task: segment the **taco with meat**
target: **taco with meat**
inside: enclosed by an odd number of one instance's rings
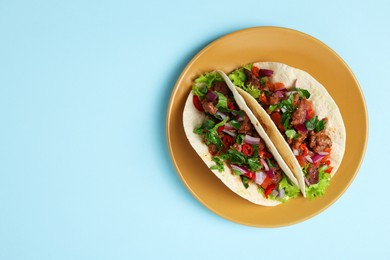
[[[341,163],[345,151],[346,135],[345,128],[340,111],[333,99],[322,85],[308,73],[281,63],[271,62],[257,62],[240,68],[230,73],[227,82],[229,86],[234,84],[237,90],[255,115],[276,147],[281,156],[291,169],[298,181],[302,194],[310,198],[321,197],[325,192],[330,183],[331,177],[335,174]]]
[[[192,89],[185,104],[183,115],[183,124],[186,135],[192,147],[214,174],[231,190],[242,197],[258,205],[273,206],[283,203],[299,195],[298,181],[284,161],[258,121],[234,86],[230,86],[225,82],[223,77],[228,78],[222,71],[212,71],[204,74],[195,79]]]

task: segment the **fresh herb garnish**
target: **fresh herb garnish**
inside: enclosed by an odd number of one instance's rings
[[[275,110],[276,108],[280,108],[284,110],[285,112],[283,113],[292,113],[294,110],[295,109],[294,104],[293,102],[294,98],[292,94],[290,94],[290,96],[285,100],[284,100],[277,104],[273,105],[270,106],[269,109],[271,112]]]
[[[210,130],[208,129],[212,129],[215,125],[215,124],[212,120],[208,119],[204,122],[204,125],[205,129]]]
[[[277,166],[273,163],[272,162],[269,158],[265,158],[268,164],[271,168],[275,168]]]
[[[240,152],[237,151],[233,149],[229,149],[226,153],[221,155],[220,158],[225,160],[229,160],[230,163],[239,165],[240,166],[246,163],[246,159],[245,155]]]
[[[283,126],[285,130],[290,129],[291,127],[290,121],[291,117],[291,113],[285,112],[287,113],[284,113],[282,114],[281,123]]]
[[[243,173],[241,171],[234,169],[233,170],[233,174],[236,175],[242,175]]]
[[[230,111],[227,107],[227,99],[222,93],[215,91],[215,92],[218,96],[218,102],[216,106],[220,111],[222,109],[220,108]]]
[[[304,98],[309,99],[310,97],[311,96],[309,91],[305,89],[297,88],[296,89],[296,90],[301,98]]]
[[[240,130],[241,125],[238,121],[234,120],[231,120],[229,123],[232,127],[238,130],[239,128]]]
[[[238,144],[242,144],[245,138],[245,135],[241,134],[238,134],[236,138],[236,143]]]
[[[216,157],[212,157],[212,161],[213,161],[217,164],[215,165],[210,167],[211,170],[219,170],[217,171],[222,172],[224,171],[224,167],[223,163],[220,159]]]
[[[314,116],[316,117],[312,118],[305,123],[307,129],[310,130],[315,130],[313,131],[318,132],[324,130],[326,123],[326,121],[324,120],[318,120],[318,116]]]
[[[246,189],[250,186],[248,184],[249,178],[248,177],[241,175],[240,176],[243,184]]]
[[[255,172],[261,169],[262,167],[262,166],[259,161],[258,158],[252,157],[253,158],[248,158],[247,161],[249,167],[249,171],[250,170]]]
[[[193,131],[193,133],[200,135],[203,134],[203,130],[204,128],[203,124],[200,124],[200,125],[196,127]]]
[[[223,144],[222,140],[219,138],[217,130],[220,126],[224,125],[229,119],[229,117],[226,117],[224,120],[217,124],[211,129],[208,130],[205,135],[205,140],[207,145],[211,144],[215,144],[216,145],[218,150],[221,148],[222,148]]]
[[[264,85],[266,82],[265,77],[261,77],[259,81],[260,83],[260,85]]]

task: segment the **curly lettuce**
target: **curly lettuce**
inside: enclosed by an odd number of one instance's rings
[[[196,79],[195,78],[195,83],[192,87],[192,89],[193,93],[202,99],[203,99],[205,95],[206,95],[208,90],[215,81],[223,81],[222,77],[218,72],[214,71],[212,72],[208,72],[203,74]]]
[[[319,180],[317,184],[310,185],[309,187],[306,187],[306,196],[311,200],[317,197],[318,198],[324,195],[326,190],[330,183],[331,175],[327,173],[325,173],[325,171],[327,168],[327,166],[323,166],[318,169],[319,173]]]

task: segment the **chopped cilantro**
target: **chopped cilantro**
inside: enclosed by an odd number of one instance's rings
[[[219,170],[217,171],[222,172],[224,171],[224,167],[223,163],[220,159],[216,157],[212,157],[212,161],[213,161],[217,164],[215,165],[210,167],[211,170]]]
[[[238,121],[234,120],[231,120],[229,123],[232,127],[238,130],[239,128],[240,130],[241,125]]]
[[[248,177],[241,175],[240,176],[243,184],[246,189],[250,186],[248,184],[249,178]]]
[[[241,144],[242,144],[245,138],[245,135],[241,134],[238,134],[236,138],[236,143]]]
[[[307,129],[310,130],[315,130],[313,131],[318,132],[324,129],[325,127],[326,121],[324,120],[318,120],[318,116],[315,116],[315,117],[307,121],[306,122],[305,124]]]
[[[305,98],[307,99],[311,97],[309,96],[311,96],[309,91],[305,89],[297,88],[296,89],[298,93],[301,98]]]

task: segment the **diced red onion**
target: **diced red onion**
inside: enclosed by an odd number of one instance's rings
[[[243,121],[244,119],[244,117],[240,115],[238,115],[234,118],[238,121]]]
[[[256,137],[253,137],[249,135],[245,135],[244,142],[250,144],[260,144],[260,138]]]
[[[229,131],[225,129],[222,130],[222,131],[227,134],[233,137],[237,136],[235,135],[237,134],[231,131]]]
[[[260,172],[256,172],[255,175],[255,182],[260,185],[261,185],[266,177],[266,176],[265,172],[261,171]]]
[[[224,126],[224,130],[225,129],[229,131],[234,130],[234,128],[228,123],[227,122]]]
[[[329,154],[328,152],[318,152],[319,155],[321,155],[325,156]]]
[[[311,157],[311,158],[313,162],[314,163],[315,163],[321,160],[324,156],[325,155],[316,154],[315,155]]]
[[[243,174],[245,174],[249,172],[248,169],[245,168],[234,164],[231,164],[232,169],[239,171]]]
[[[262,158],[260,160],[263,166],[266,171],[269,171],[269,167],[266,161]]]
[[[305,158],[308,162],[313,163],[313,162],[312,158],[308,155],[306,156],[305,157]]]
[[[271,76],[272,74],[273,76],[273,70],[265,69],[259,69],[259,73],[258,73],[260,77],[266,76],[267,77]]]
[[[299,155],[299,150],[298,149],[294,149],[292,150],[294,155],[297,156]]]
[[[275,92],[275,95],[280,98],[282,98],[284,96],[282,92],[279,90]]]
[[[305,184],[309,187],[310,185],[310,183],[306,177],[304,177]]]
[[[279,193],[278,197],[282,199],[285,197],[285,192],[283,188],[281,188],[279,189]]]
[[[305,125],[303,124],[299,124],[295,126],[295,129],[304,133],[307,133],[307,129]]]
[[[276,176],[273,170],[271,169],[267,171],[266,174],[267,176],[273,180],[277,179],[276,178]]]
[[[217,111],[216,114],[218,115],[223,119],[224,119],[228,116],[226,114],[219,111]]]
[[[277,195],[278,197],[279,193],[275,188],[271,193],[271,195],[276,197]]]
[[[207,94],[206,95],[206,100],[209,101],[215,101],[218,97],[218,96],[214,91],[208,90]]]

